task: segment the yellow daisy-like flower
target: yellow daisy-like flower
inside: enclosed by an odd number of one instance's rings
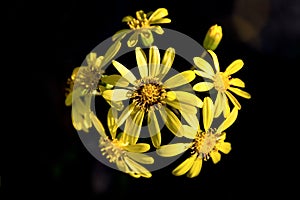
[[[122,39],[128,34],[133,31],[133,34],[132,34],[127,42],[128,47],[133,47],[137,44],[139,37],[140,36],[143,43],[146,47],[150,47],[154,40],[152,33],[152,31],[153,31],[158,34],[163,34],[164,32],[161,26],[155,25],[158,24],[169,23],[172,21],[168,18],[163,18],[168,15],[168,10],[164,8],[160,8],[156,10],[157,11],[147,13],[147,14],[142,10],[137,11],[136,14],[136,18],[135,18],[131,16],[127,16],[122,19],[122,21],[127,23],[130,28],[131,29],[124,29],[119,31],[112,37],[113,41],[120,39]]]
[[[150,149],[150,145],[146,143],[139,143],[131,145],[123,139],[122,132],[120,138],[116,137],[116,130],[117,132],[115,120],[112,114],[112,110],[110,107],[107,117],[108,127],[110,132],[110,136],[106,136],[105,130],[101,122],[93,112],[90,112],[90,117],[93,124],[95,128],[98,132],[100,134],[99,145],[102,155],[106,157],[110,163],[114,163],[119,170],[132,176],[135,178],[145,177],[146,178],[150,178],[152,175],[150,171],[140,164],[154,164],[154,159],[150,156],[142,154]]]
[[[197,107],[201,108],[203,103],[201,99],[194,94],[186,91],[180,90],[178,86],[184,86],[193,80],[196,75],[192,70],[186,70],[171,77],[164,81],[163,79],[168,73],[173,63],[175,55],[175,48],[167,48],[161,62],[159,50],[156,46],[151,46],[149,50],[149,61],[147,62],[146,54],[140,47],[136,47],[135,52],[140,78],[137,78],[132,72],[119,62],[114,59],[112,63],[119,72],[125,81],[131,85],[128,87],[122,87],[111,90],[107,90],[103,92],[103,97],[110,101],[118,101],[129,100],[130,104],[123,111],[118,120],[118,128],[125,122],[124,134],[130,144],[135,144],[139,137],[144,118],[147,119],[148,128],[153,145],[157,147],[161,145],[161,135],[159,122],[157,116],[159,114],[163,120],[167,128],[175,135],[179,137],[183,136],[180,120],[170,107],[179,111],[181,115],[189,124],[197,129],[198,123],[198,119],[196,115],[197,111]]]
[[[220,151],[226,154],[230,152],[231,148],[231,144],[224,141],[226,137],[226,133],[223,131],[233,124],[237,117],[238,113],[238,108],[234,107],[228,117],[220,124],[218,128],[211,127],[213,120],[213,114],[214,106],[212,101],[210,97],[205,97],[203,105],[203,117],[204,131],[199,128],[197,132],[189,126],[184,126],[185,132],[186,132],[185,136],[193,141],[189,143],[178,143],[167,145],[161,146],[157,151],[158,155],[165,157],[169,157],[181,154],[187,150],[191,150],[191,156],[184,161],[179,165],[172,171],[173,175],[178,176],[186,174],[188,177],[192,178],[198,176],[201,170],[203,161],[207,161],[211,157],[214,164],[218,163],[220,161],[221,157]]]
[[[224,72],[220,72],[219,62],[216,54],[213,51],[209,50],[208,51],[212,57],[214,64],[215,70],[207,61],[200,57],[194,57],[194,62],[196,66],[199,70],[194,70],[196,74],[205,78],[210,79],[207,81],[198,83],[193,86],[194,91],[203,92],[208,91],[214,88],[217,92],[217,96],[215,102],[215,117],[217,117],[223,112],[225,118],[231,110],[229,105],[228,98],[233,104],[233,105],[239,109],[241,109],[241,105],[231,92],[248,99],[252,98],[250,94],[240,89],[245,87],[245,83],[241,79],[237,78],[232,78],[231,75],[237,72],[243,67],[244,63],[240,58],[234,61],[228,66]]]
[[[96,53],[93,52],[88,54],[86,58],[87,66],[76,67],[73,71],[71,77],[66,81],[70,88],[66,88],[67,94],[66,92],[65,105],[68,106],[72,106],[72,122],[75,129],[79,131],[83,130],[83,131],[87,133],[92,124],[89,118],[90,109],[92,97],[94,95],[99,95],[109,86],[105,82],[105,86],[99,84],[99,83],[103,76],[104,71],[103,69],[104,63],[108,61],[106,58],[105,60],[103,55],[98,57]],[[110,105],[120,110],[124,105],[119,102],[115,102],[112,104],[111,102],[107,101]],[[116,47],[111,47],[106,54],[109,59],[114,55],[113,49],[116,50]],[[113,84],[111,80],[115,80],[116,83],[116,78],[121,78],[116,76],[112,77],[108,76],[107,78],[105,75],[104,81],[108,78],[110,78],[110,81],[106,81]]]

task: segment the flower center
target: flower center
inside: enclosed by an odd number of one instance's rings
[[[104,72],[103,70],[99,70],[95,68],[91,68],[87,67],[81,69],[76,77],[75,81],[79,84],[78,85],[82,86],[87,93],[89,93],[93,91],[98,88],[98,84],[101,77]]]
[[[141,79],[139,84],[135,91],[132,94],[131,98],[133,99],[133,103],[141,109],[148,111],[150,107],[155,106],[160,106],[161,104],[165,104],[164,99],[166,98],[167,94],[166,90],[164,89],[162,84],[155,79],[153,78],[149,78],[147,79]]]
[[[210,129],[206,132],[198,132],[196,137],[194,140],[192,148],[193,152],[191,153],[198,153],[204,160],[208,160],[209,158],[209,153],[214,149],[216,144],[217,144],[219,137],[219,135],[214,133],[215,129]]]
[[[217,72],[214,77],[214,85],[215,89],[221,92],[225,92],[229,87],[230,85],[229,83],[230,77],[224,75],[223,72]]]
[[[106,157],[109,161],[110,162],[115,163],[116,161],[117,160],[124,156],[126,153],[123,149],[124,145],[125,146],[127,145],[123,143],[116,139],[112,140],[110,140],[107,136],[106,138],[102,137],[101,137],[99,142],[99,146],[103,156],[107,155],[106,156]]]
[[[130,29],[136,30],[137,29],[145,28],[149,28],[149,20],[147,19],[147,15],[143,12],[138,12],[137,15],[137,19],[134,18],[130,21],[126,23],[129,25]]]

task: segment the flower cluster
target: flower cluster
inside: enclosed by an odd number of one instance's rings
[[[136,17],[127,16],[122,19],[130,28],[117,31],[111,38],[112,45],[101,55],[93,51],[86,56],[85,64],[75,68],[67,82],[68,84],[65,105],[72,107],[72,122],[75,130],[86,132],[78,134],[87,134],[92,130],[96,130],[98,134],[98,151],[105,159],[119,170],[136,178],[143,177],[149,178],[153,175],[146,165],[156,165],[155,155],[161,158],[172,157],[184,154],[186,158],[171,172],[176,176],[185,175],[191,178],[199,175],[203,162],[211,159],[213,163],[218,163],[221,158],[221,153],[228,154],[231,150],[231,143],[225,142],[226,136],[225,131],[236,121],[241,105],[236,96],[248,99],[252,98],[250,94],[243,90],[245,83],[233,75],[245,65],[241,58],[234,61],[224,69],[220,64],[216,54],[216,50],[223,36],[221,26],[215,25],[210,27],[203,41],[203,53],[192,57],[192,65],[178,67],[176,61],[177,56],[175,46],[170,46],[162,51],[155,42],[154,34],[163,35],[165,31],[159,24],[170,23],[167,9],[160,8],[152,12],[146,13],[142,10],[136,12]],[[126,59],[121,62],[118,56],[124,40],[128,37],[125,47],[133,49],[134,56],[137,67],[128,67]]]

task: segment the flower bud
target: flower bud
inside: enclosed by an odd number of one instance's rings
[[[215,50],[220,42],[222,38],[223,34],[222,33],[222,28],[216,24],[216,25],[211,26],[206,35],[204,40],[203,45],[206,50]]]

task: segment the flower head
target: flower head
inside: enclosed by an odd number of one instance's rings
[[[75,76],[75,86],[80,87],[84,93],[92,93],[96,90],[98,89],[99,80],[104,73],[105,72],[102,67],[103,67],[102,63],[104,59],[104,56],[99,56],[98,58],[96,53],[93,52],[88,54],[86,58],[87,64],[87,66],[83,66],[75,68],[73,72],[72,76]]]
[[[226,154],[230,152],[231,148],[231,144],[224,141],[226,137],[226,133],[223,131],[233,124],[237,117],[238,111],[236,107],[232,110],[229,116],[216,128],[212,127],[213,121],[213,112],[214,108],[213,103],[210,97],[205,97],[203,104],[203,118],[204,130],[200,130],[200,125],[197,131],[188,126],[184,126],[186,134],[185,136],[192,140],[191,142],[187,143],[176,143],[168,145],[161,146],[156,152],[160,155],[166,157],[177,155],[186,151],[186,150],[190,150],[190,156],[173,170],[172,173],[177,176],[185,174],[191,178],[198,176],[201,170],[203,161],[207,161],[211,158],[214,164],[219,162],[221,158],[221,155],[219,151]]]
[[[205,49],[210,50],[215,50],[219,44],[221,40],[223,35],[222,32],[222,27],[216,24],[212,26],[211,26],[208,31],[204,39],[203,46]]]
[[[212,50],[208,50],[213,59],[214,65],[214,69],[207,61],[200,57],[194,57],[194,63],[198,69],[194,70],[196,74],[203,77],[208,79],[208,81],[200,82],[194,85],[193,88],[195,91],[202,92],[208,91],[214,88],[217,92],[217,96],[215,102],[215,117],[217,117],[223,112],[225,118],[229,114],[230,110],[228,99],[233,103],[233,105],[239,109],[241,109],[241,105],[232,93],[248,99],[252,97],[250,94],[240,89],[245,87],[245,83],[241,79],[237,78],[232,78],[231,75],[235,73],[241,69],[245,63],[240,59],[236,60],[229,65],[224,72],[220,71],[219,63],[218,59],[216,55]]]
[[[129,33],[133,31],[134,32],[130,37],[127,43],[128,47],[134,47],[137,43],[140,36],[142,41],[145,47],[146,46],[151,46],[154,40],[153,38],[152,31],[156,32],[158,34],[163,34],[164,32],[162,28],[158,25],[155,24],[171,23],[170,22],[172,21],[168,18],[163,18],[168,15],[168,10],[164,8],[160,8],[156,10],[157,11],[147,13],[147,14],[142,10],[137,11],[136,14],[136,18],[135,18],[131,16],[127,16],[122,19],[122,21],[127,23],[130,29],[124,29],[120,31],[119,31],[113,36],[113,40],[122,39]]]
[[[147,62],[146,54],[140,47],[136,47],[135,52],[140,78],[137,78],[132,72],[119,62],[115,60],[112,62],[123,78],[123,81],[127,81],[130,85],[129,87],[117,87],[112,90],[107,90],[103,92],[103,97],[110,101],[114,101],[129,100],[130,104],[125,109],[118,120],[118,127],[125,122],[124,133],[129,143],[132,144],[136,143],[139,137],[144,118],[147,120],[148,128],[153,144],[156,147],[160,146],[161,142],[161,128],[157,116],[159,114],[167,128],[176,136],[180,137],[183,136],[181,128],[181,123],[173,109],[175,109],[179,111],[184,119],[190,123],[193,127],[197,127],[198,121],[196,116],[197,108],[202,107],[202,100],[192,93],[177,88],[180,86],[186,85],[195,78],[195,73],[191,70],[184,71],[164,80],[164,78],[168,73],[173,63],[175,55],[175,50],[172,48],[168,48],[165,52],[164,56],[161,61],[159,50],[156,46],[151,46],[149,50],[149,61]]]
[[[99,143],[99,147],[102,154],[109,162],[115,164],[117,168],[121,171],[130,175],[136,178],[142,177],[149,178],[152,176],[151,172],[140,164],[153,164],[154,160],[152,157],[144,154],[142,154],[146,152],[150,149],[150,145],[146,143],[139,143],[132,145],[128,144],[123,138],[122,133],[117,137],[116,136],[117,130],[115,125],[116,125],[114,118],[112,114],[112,110],[110,107],[107,117],[108,127],[110,132],[110,136],[106,135],[105,130],[101,122],[93,112],[90,113],[90,117],[93,124],[96,129],[100,135]]]

